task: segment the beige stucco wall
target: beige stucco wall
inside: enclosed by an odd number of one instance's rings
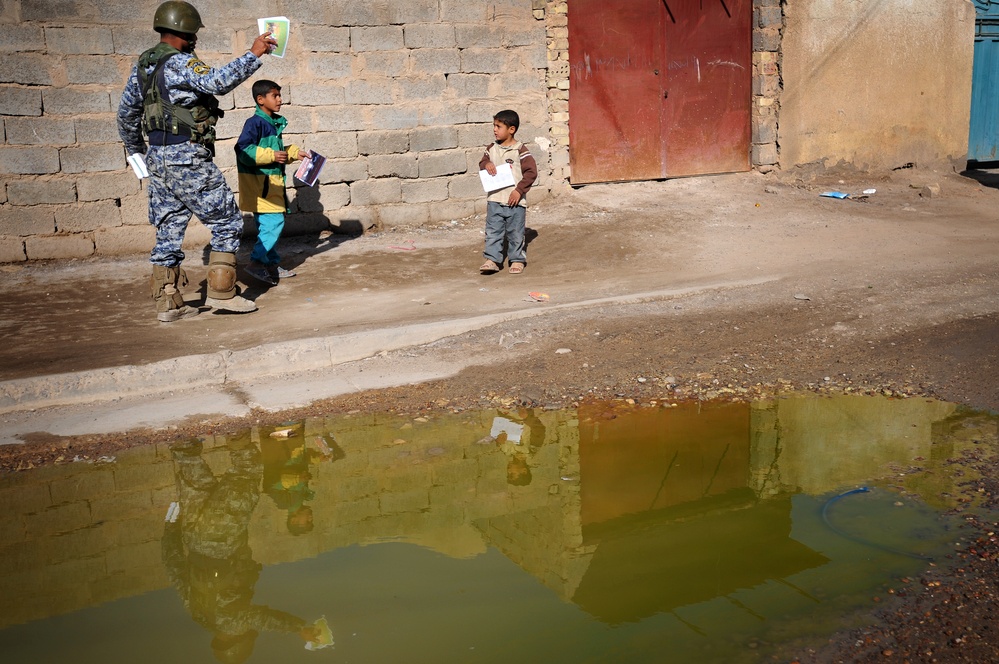
[[[778,133],[781,168],[816,162],[831,166],[843,160],[865,170],[890,168],[912,162],[922,166],[946,160],[961,160],[966,156],[969,124],[975,12],[970,0],[797,0],[786,4],[782,51],[783,90]]]

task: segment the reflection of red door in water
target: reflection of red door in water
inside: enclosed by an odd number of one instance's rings
[[[751,91],[751,0],[573,0],[569,14],[570,96],[570,154],[573,183],[646,179],[749,170]]]

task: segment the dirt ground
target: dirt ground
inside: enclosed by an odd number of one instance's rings
[[[285,421],[320,412],[460,410],[520,402],[549,407],[570,407],[586,400],[624,398],[640,402],[708,398],[751,399],[790,390],[928,395],[982,409],[999,411],[999,179],[992,173],[909,169],[876,175],[824,170],[726,176],[662,182],[590,186],[543,201],[527,214],[533,238],[526,274],[480,276],[481,217],[352,237],[326,235],[286,240],[285,263],[300,275],[270,290],[245,282],[261,311],[248,316],[202,315],[188,322],[157,324],[143,284],[149,267],[141,258],[0,267],[0,326],[8,343],[0,347],[0,380],[163,360],[180,355],[242,349],[277,340],[307,339],[318,335],[548,306],[551,313],[457,335],[423,347],[387,353],[386,362],[406,354],[434,362],[462,358],[465,368],[448,379],[345,395],[292,412],[255,414],[252,421]],[[970,523],[981,533],[975,555],[966,552],[953,568],[940,566],[871,616],[871,628],[838,634],[824,648],[789,652],[783,662],[999,662],[997,524],[981,519]],[[0,469],[5,471],[51,463],[70,448],[92,454],[163,440],[163,431],[134,431],[62,440],[40,434],[23,445],[0,447]],[[983,450],[979,458],[963,460],[986,478],[967,486],[968,495],[995,495],[999,450]],[[195,285],[205,276],[200,254],[185,264]],[[819,195],[832,190],[857,194],[870,187],[877,193],[841,201]],[[208,433],[201,424],[177,428],[171,435]],[[549,293],[549,303],[528,302],[527,292]],[[228,431],[244,423],[220,420],[211,427]]]

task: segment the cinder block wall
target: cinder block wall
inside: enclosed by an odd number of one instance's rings
[[[491,115],[503,108],[515,108],[523,119],[519,137],[532,143],[542,173],[532,199],[541,199],[552,186],[545,19],[559,3],[534,0],[383,0],[377,3],[303,0],[233,2],[194,0],[207,26],[199,34],[198,54],[209,64],[220,65],[246,50],[255,36],[257,17],[286,14],[293,22],[289,51],[284,59],[268,57],[254,78],[271,78],[282,84],[289,126],[286,139],[320,151],[330,159],[317,188],[294,188],[287,233],[299,233],[339,227],[348,230],[462,218],[485,209],[477,172],[480,147],[491,140]],[[120,92],[138,54],[159,40],[150,23],[159,0],[91,2],[87,0],[3,0],[0,4],[0,263],[39,259],[65,259],[147,252],[153,241],[143,188],[126,166],[114,119]],[[253,108],[248,82],[220,101],[227,114],[219,125],[218,163],[235,189],[234,141]],[[200,248],[208,239],[208,231],[195,222],[188,231],[187,245]]]

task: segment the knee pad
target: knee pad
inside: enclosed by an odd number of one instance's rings
[[[234,253],[212,251],[210,255],[207,282],[207,297],[218,299],[231,299],[235,294],[236,272],[236,259]]]

